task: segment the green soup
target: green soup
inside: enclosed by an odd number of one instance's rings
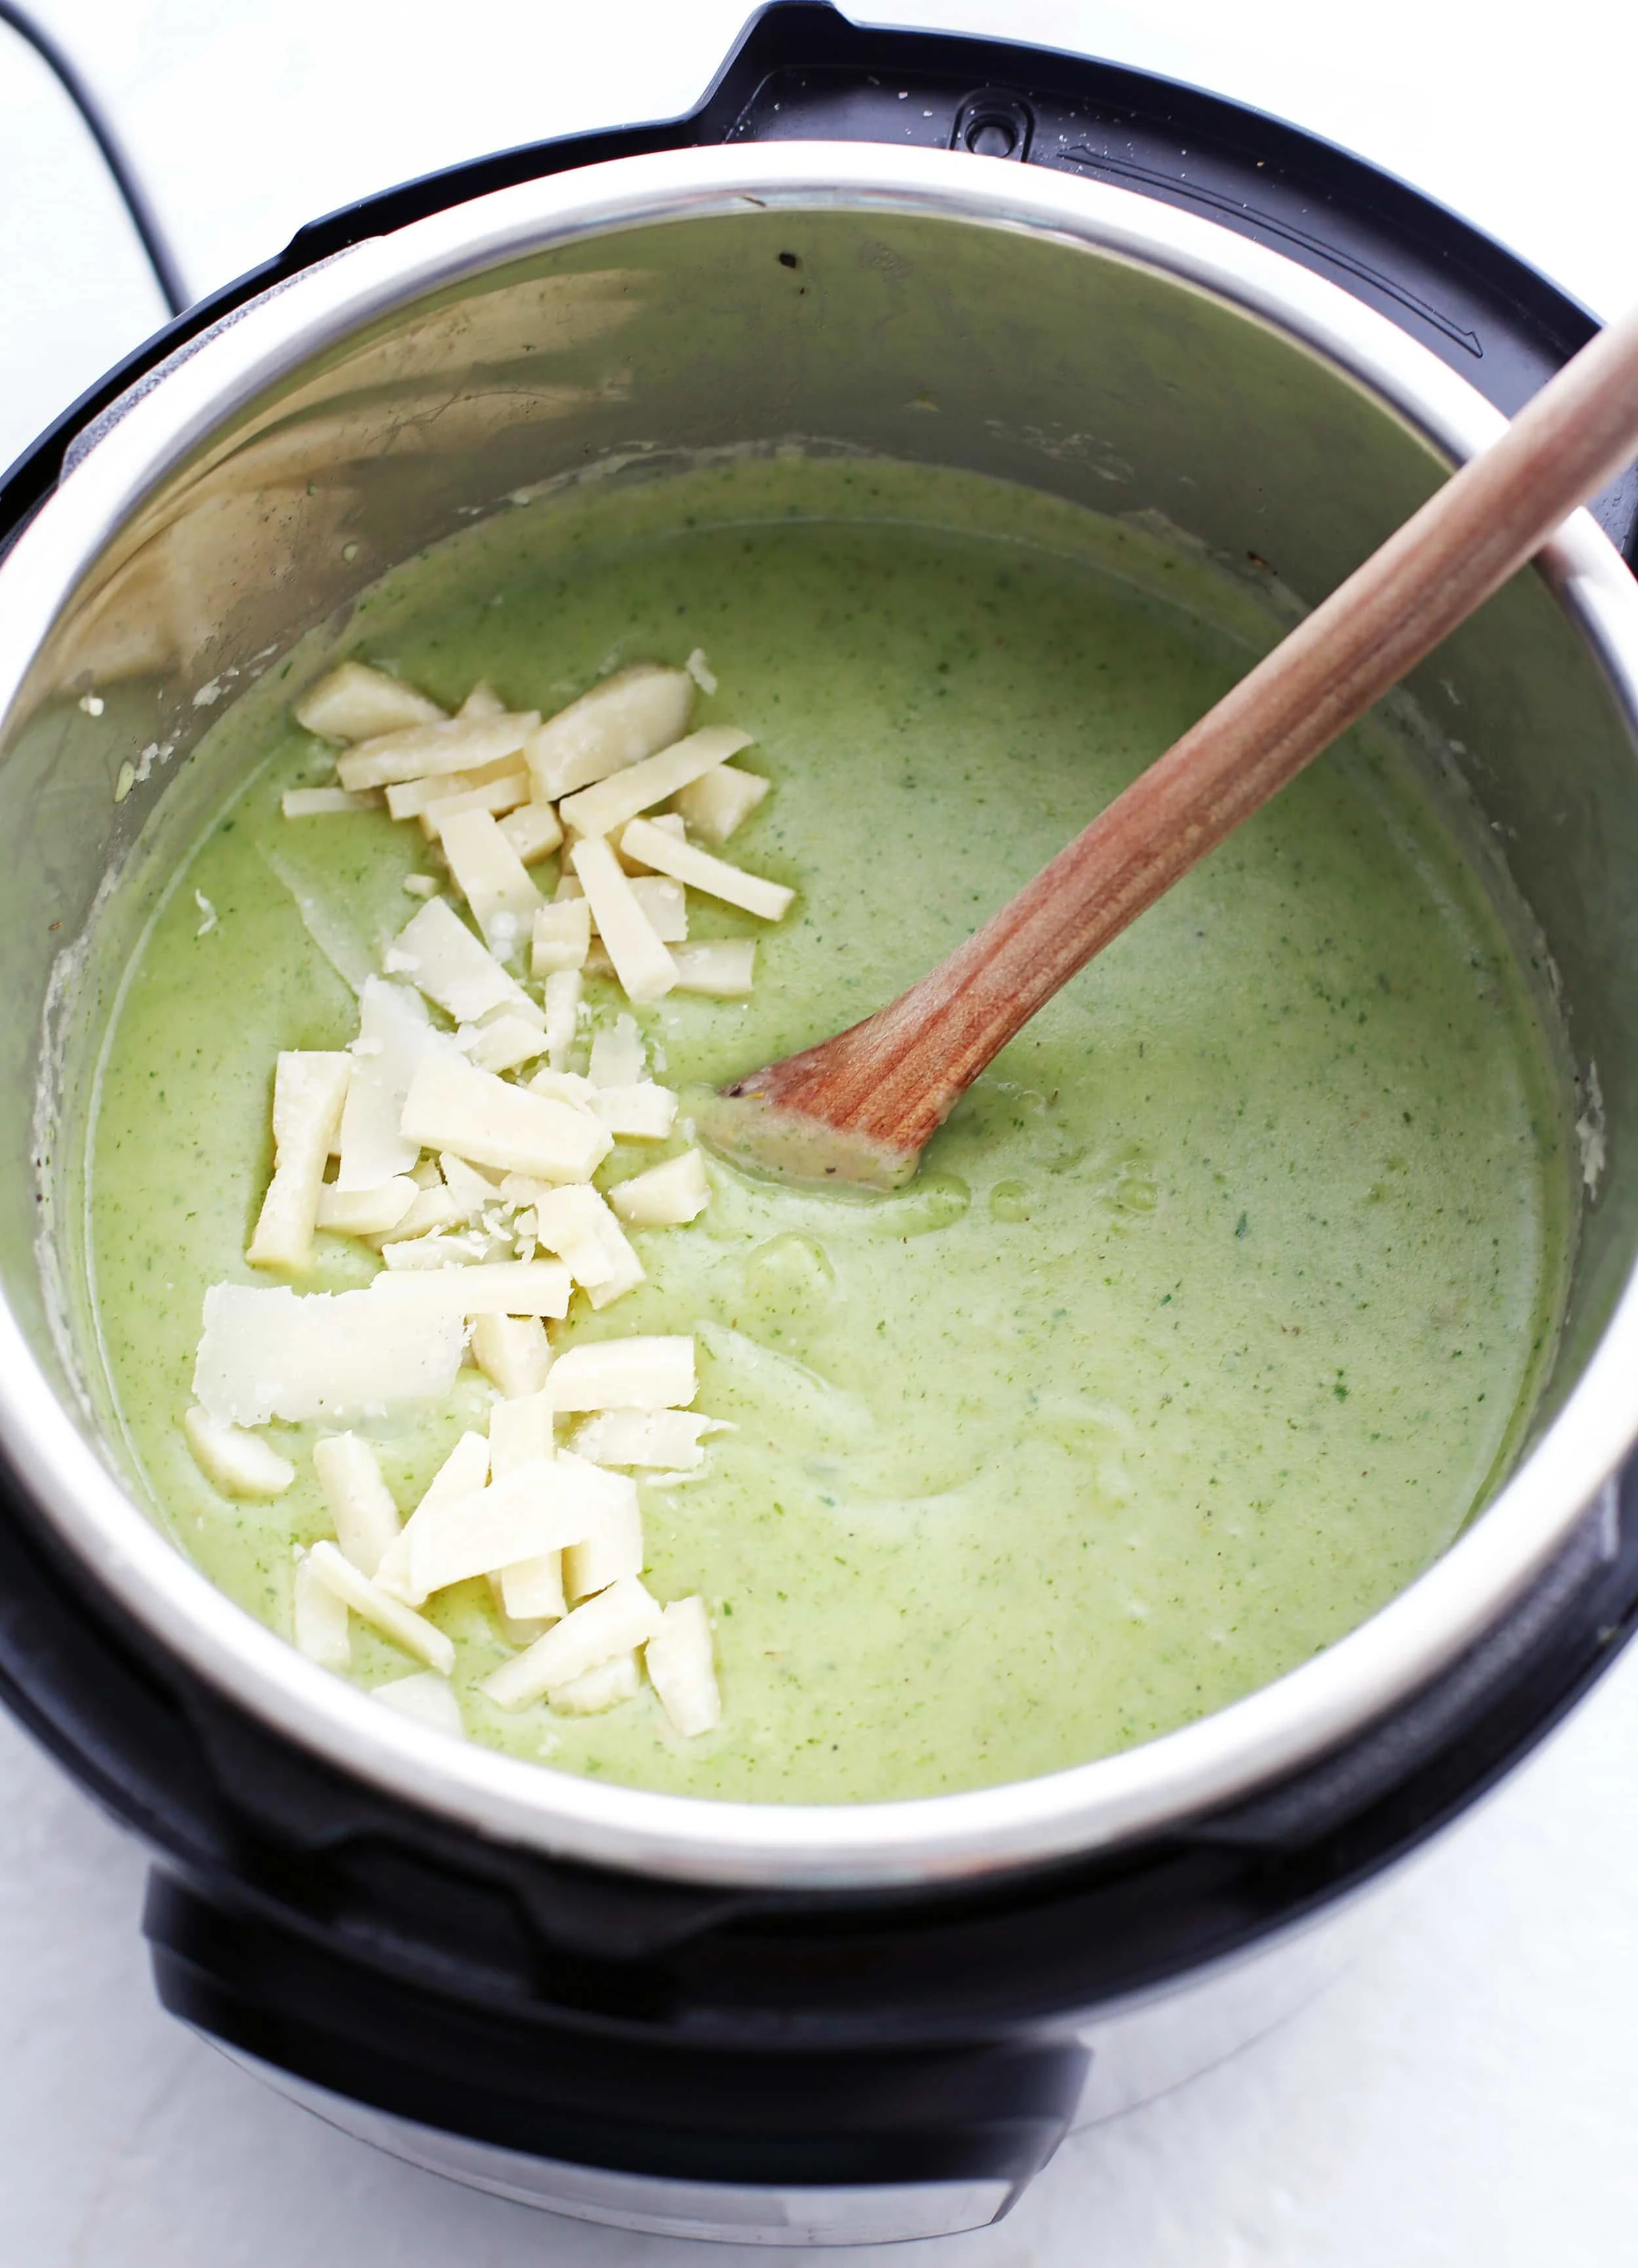
[[[458,1643],[456,1684],[472,1736],[561,1768],[699,1796],[818,1801],[928,1794],[1050,1771],[1167,1732],[1282,1674],[1351,1630],[1430,1563],[1483,1501],[1517,1442],[1551,1347],[1568,1241],[1568,1101],[1549,1026],[1448,798],[1396,736],[1379,725],[1351,735],[1078,976],[995,1063],[929,1150],[919,1180],[891,1197],[809,1195],[714,1167],[712,1204],[693,1227],[634,1233],[650,1280],[600,1315],[574,1308],[555,1338],[693,1331],[702,1411],[728,1421],[697,1476],[641,1487],[652,1591],[709,1602],[724,1706],[720,1729],[688,1742],[670,1736],[651,1693],[591,1719],[496,1709],[475,1688],[510,1652],[480,1581],[441,1594],[427,1610]],[[727,854],[800,893],[777,928],[697,901],[692,936],[759,935],[758,983],[746,1003],[673,995],[639,1018],[667,1084],[711,1086],[856,1020],[951,949],[1221,694],[1276,633],[1255,594],[1153,534],[962,476],[889,467],[753,462],[520,508],[397,572],[359,605],[339,648],[390,667],[452,707],[483,677],[515,708],[555,709],[615,664],[705,649],[720,688],[696,713],[755,734],[744,762],[774,784]],[[327,775],[327,755],[280,705],[318,672],[320,653],[241,702],[194,760],[237,786],[187,852],[153,834],[168,885],[123,978],[88,1113],[89,1255],[102,1385],[136,1472],[177,1543],[250,1612],[288,1631],[293,1546],[330,1532],[309,1458],[317,1427],[272,1427],[299,1477],[273,1503],[230,1503],[201,1476],[180,1433],[208,1285],[258,1279],[242,1256],[271,1162],[267,1106],[276,1049],[345,1047],[357,1026],[349,985],[416,909],[400,887],[423,845],[381,813],[286,822],[280,792]],[[374,1432],[388,1482],[408,1506],[463,1427],[482,1429],[492,1388],[465,1369],[452,1403]],[[366,1281],[372,1256],[324,1235],[306,1290]],[[370,1685],[416,1666],[359,1628],[355,1674]],[[597,1178],[603,1187],[684,1145],[621,1145]],[[594,980],[600,1018],[626,1004]]]

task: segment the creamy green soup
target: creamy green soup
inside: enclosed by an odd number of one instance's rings
[[[670,1736],[650,1692],[591,1719],[496,1709],[476,1686],[509,1653],[481,1581],[440,1594],[426,1611],[458,1642],[456,1684],[471,1735],[562,1769],[687,1793],[781,1801],[927,1795],[1052,1771],[1167,1732],[1289,1670],[1363,1621],[1443,1550],[1494,1485],[1521,1435],[1552,1342],[1568,1244],[1567,1098],[1546,1020],[1450,803],[1393,734],[1376,725],[1334,749],[1067,987],[987,1072],[897,1195],[814,1196],[714,1167],[712,1204],[694,1226],[634,1233],[650,1280],[601,1315],[575,1308],[555,1338],[692,1331],[701,1357],[698,1410],[728,1421],[696,1477],[642,1487],[650,1589],[709,1602],[724,1709],[719,1729],[689,1742]],[[276,1501],[232,1503],[202,1476],[180,1433],[208,1285],[257,1279],[242,1257],[269,1170],[268,1090],[277,1049],[344,1048],[356,1029],[355,981],[415,909],[400,886],[424,846],[379,813],[287,822],[281,791],[327,776],[330,753],[292,724],[286,703],[337,652],[383,664],[453,708],[481,677],[514,708],[556,709],[618,663],[705,650],[720,688],[696,712],[755,734],[742,762],[774,783],[730,854],[800,893],[775,929],[699,900],[692,936],[759,936],[759,979],[748,1002],[672,996],[640,1015],[660,1079],[708,1087],[854,1021],[944,955],[1223,691],[1275,632],[1258,595],[1155,535],[966,477],[871,465],[750,463],[519,507],[386,578],[334,637],[245,699],[200,751],[222,799],[190,850],[156,831],[146,872],[168,875],[110,1019],[87,1138],[90,1260],[103,1382],[137,1477],[178,1543],[253,1615],[290,1630],[292,1549],[330,1532],[309,1458],[317,1427],[271,1427],[299,1476]],[[492,1388],[466,1369],[452,1403],[373,1432],[389,1484],[408,1506],[462,1428],[482,1430]],[[309,1291],[366,1281],[372,1256],[322,1234]],[[367,1686],[417,1667],[359,1625],[355,1674]],[[683,1145],[621,1144],[598,1177],[605,1187]],[[599,1015],[626,1004],[594,980]]]

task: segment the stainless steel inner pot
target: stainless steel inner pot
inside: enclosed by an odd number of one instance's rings
[[[65,1543],[121,1606],[208,1681],[307,1748],[443,1816],[537,1850],[675,1878],[746,1884],[868,1885],[934,1881],[1113,1845],[1240,1797],[1378,1719],[1500,1623],[1587,1519],[1638,1431],[1638,1166],[1624,1138],[1637,1103],[1638,588],[1584,513],[1421,672],[1412,689],[1451,743],[1551,951],[1582,1085],[1589,1186],[1563,1345],[1529,1447],[1490,1506],[1432,1571],[1327,1653],[1225,1711],[1134,1751],[1030,1782],[926,1800],[830,1808],[711,1804],[599,1785],[426,1735],[305,1660],[213,1589],[134,1503],[97,1438],[58,1321],[77,1300],[72,1161],[36,1098],[64,1035],[89,1016],[73,946],[160,795],[222,792],[183,764],[228,697],[317,624],[344,637],[348,601],[389,565],[537,483],[621,461],[662,463],[742,443],[832,445],[973,468],[1116,513],[1152,511],[1233,559],[1254,552],[1305,600],[1321,598],[1501,422],[1475,391],[1382,319],[1309,272],[1195,217],[1093,182],[943,152],[799,144],[628,158],[502,192],[347,251],[251,304],[162,367],[84,438],[62,482],[0,564],[0,932],[5,963],[0,1217],[0,1440]]]

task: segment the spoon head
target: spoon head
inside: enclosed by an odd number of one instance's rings
[[[894,1149],[854,1130],[840,1128],[741,1086],[738,1091],[719,1093],[702,1099],[694,1113],[697,1134],[708,1147],[737,1167],[811,1189],[844,1185],[882,1190],[898,1189],[916,1172],[921,1152]]]

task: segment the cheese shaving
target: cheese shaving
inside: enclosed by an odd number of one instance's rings
[[[450,1638],[430,1622],[360,1573],[333,1543],[322,1541],[312,1545],[306,1563],[323,1584],[352,1611],[445,1678],[453,1673],[456,1652]]]
[[[596,1088],[589,1099],[589,1108],[613,1135],[632,1138],[665,1139],[672,1133],[679,1101],[675,1092],[646,1080],[622,1086]]]
[[[367,811],[378,806],[379,798],[373,793],[355,793],[337,785],[285,790],[281,799],[282,815],[290,820]]]
[[[608,1201],[617,1215],[630,1226],[647,1227],[683,1225],[695,1219],[709,1202],[709,1188],[702,1152],[693,1148],[620,1184],[608,1191]]]
[[[653,755],[562,799],[558,808],[561,823],[586,836],[606,836],[614,833],[639,814],[663,802],[752,743],[752,735],[734,728],[708,726]],[[369,784],[372,783],[344,781],[344,784]]]
[[[584,836],[573,844],[569,857],[584,887],[598,931],[628,998],[639,1004],[661,998],[675,982],[675,966],[670,953],[650,924],[608,843],[599,836]]]
[[[513,809],[499,822],[502,835],[525,866],[538,863],[559,847],[562,840],[562,830],[551,805],[530,801]]]
[[[422,777],[389,785],[385,792],[386,808],[396,821],[425,815],[433,806],[489,787],[523,781],[523,801],[528,794],[527,775],[515,754],[508,754],[468,771]]]
[[[511,1711],[529,1705],[553,1687],[563,1687],[613,1657],[646,1643],[663,1627],[660,1609],[637,1576],[626,1577],[571,1612],[525,1652],[485,1679],[482,1690],[497,1705]]]
[[[405,1138],[399,1128],[404,1101],[418,1064],[449,1043],[433,1032],[423,1001],[409,989],[371,976],[360,994],[360,1032],[352,1045],[353,1068],[340,1124],[340,1160],[335,1188],[341,1191],[371,1190],[411,1172],[419,1154],[419,1145]]]
[[[308,731],[333,740],[356,741],[443,720],[446,713],[425,696],[380,670],[350,660],[332,670],[293,704],[297,720]]]
[[[535,1202],[536,1233],[540,1243],[561,1257],[578,1284],[587,1290],[594,1307],[602,1307],[643,1280],[644,1270],[604,1197],[591,1186],[584,1184],[544,1190]]]
[[[298,1651],[320,1667],[344,1674],[351,1666],[349,1609],[312,1565],[307,1552],[297,1550],[292,1597],[293,1640]]]
[[[571,967],[559,969],[547,976],[543,990],[548,1064],[554,1073],[564,1071],[577,1035],[583,987],[579,968]]]
[[[594,1086],[608,1088],[630,1085],[643,1079],[646,1066],[645,1049],[634,1018],[627,1015],[617,1016],[612,1027],[602,1027],[593,1036],[586,1075]]]
[[[538,713],[522,715],[449,720],[419,725],[358,742],[337,761],[337,776],[342,786],[356,791],[480,769],[522,749],[539,723]]]
[[[497,1579],[502,1609],[510,1622],[537,1623],[562,1617],[569,1610],[562,1583],[562,1552],[540,1554],[503,1568]]]
[[[331,1148],[339,1132],[353,1061],[348,1054],[283,1051],[277,1057],[272,1116],[276,1163],[246,1255],[253,1266],[304,1268],[311,1260],[320,1191]]]
[[[496,817],[509,814],[528,802],[529,783],[525,770],[503,771],[498,777],[434,798],[415,814],[419,818],[423,834],[430,840],[442,841],[450,821],[477,811]],[[402,791],[388,791],[389,796]]]
[[[406,1276],[377,1278],[371,1290],[389,1289],[413,1311],[470,1319],[484,1314],[564,1317],[572,1289],[569,1270],[556,1261],[505,1261],[442,1267]]]
[[[576,1602],[601,1592],[621,1579],[640,1575],[645,1560],[637,1488],[628,1475],[607,1469],[566,1451],[556,1459],[557,1473],[571,1472],[580,1477],[580,1485],[591,1488],[588,1476],[597,1475],[597,1515],[584,1537],[563,1550],[562,1580],[566,1598]]]
[[[540,727],[526,749],[537,799],[553,801],[645,758],[676,741],[686,730],[694,699],[694,686],[685,673],[637,663],[607,678]]]
[[[696,1388],[694,1338],[681,1335],[627,1337],[574,1344],[556,1357],[547,1384],[555,1409],[563,1412],[682,1408],[693,1401]]]
[[[689,833],[716,847],[726,842],[768,794],[771,783],[767,779],[729,764],[722,766],[681,790],[674,799],[676,811],[684,821]]]
[[[360,1572],[373,1579],[386,1553],[399,1535],[400,1523],[398,1509],[386,1484],[375,1453],[368,1443],[350,1432],[322,1438],[313,1447],[313,1465],[343,1553]]]
[[[493,1011],[504,1007],[538,1022],[540,1012],[479,939],[471,933],[445,900],[431,900],[405,927],[386,960],[390,970],[408,975],[415,985],[459,1023],[478,1022]]]
[[[408,1535],[408,1565],[402,1594],[410,1605],[418,1605],[432,1594],[454,1584],[582,1541],[599,1517],[598,1493],[560,1460],[540,1459],[524,1465],[482,1490],[418,1514]],[[583,1469],[605,1480],[613,1477],[589,1465]]]
[[[696,1595],[670,1603],[662,1612],[660,1631],[645,1646],[645,1660],[650,1680],[676,1734],[684,1738],[694,1738],[715,1728],[721,1719],[721,1705],[715,1671],[709,1624],[703,1600]]]
[[[533,1022],[503,1011],[488,1023],[463,1032],[459,1042],[469,1059],[481,1069],[497,1073],[512,1070],[547,1051],[547,1035]]]
[[[430,1148],[451,1150],[474,1162],[557,1183],[586,1181],[612,1145],[612,1137],[592,1115],[509,1083],[452,1054],[424,1060],[413,1079],[400,1120],[403,1135]]]
[[[186,1411],[182,1426],[193,1455],[206,1477],[225,1496],[244,1498],[271,1498],[283,1493],[295,1479],[295,1466],[255,1433],[210,1415],[196,1403]]]
[[[515,957],[531,935],[534,916],[542,907],[541,896],[519,858],[487,809],[471,808],[452,815],[440,824],[441,841],[453,877],[466,899],[489,951],[502,962]]]
[[[259,1426],[275,1418],[295,1424],[315,1418],[335,1421],[415,1401],[445,1401],[453,1388],[466,1336],[460,1309],[420,1297],[405,1299],[406,1285],[379,1277],[366,1291],[301,1295],[287,1286],[265,1289],[231,1284],[214,1285],[204,1294],[202,1334],[194,1377],[194,1395],[209,1416],[245,1426]],[[564,1313],[568,1292],[567,1270],[554,1269],[562,1284]]]
[[[533,918],[531,970],[538,977],[582,968],[590,945],[591,915],[589,903],[583,896],[577,899],[556,901],[542,909]]]
[[[677,946],[672,950],[677,990],[720,998],[747,997],[753,989],[756,946],[753,939],[708,940]]]
[[[552,1357],[542,1322],[537,1318],[485,1314],[474,1322],[471,1343],[474,1359],[502,1396],[510,1399],[537,1395],[546,1381]]]
[[[560,1714],[580,1715],[599,1713],[636,1696],[641,1689],[641,1677],[635,1651],[628,1651],[614,1656],[565,1684],[548,1688],[547,1697],[549,1706]]]
[[[319,1194],[316,1217],[317,1227],[334,1233],[358,1236],[383,1234],[400,1225],[421,1194],[408,1175],[399,1175],[373,1187],[344,1189],[338,1182],[323,1184]]]
[[[721,1427],[721,1423],[683,1410],[609,1410],[592,1416],[580,1426],[573,1440],[573,1454],[606,1466],[687,1471],[697,1469],[703,1462],[702,1435]]]
[[[793,889],[750,873],[691,844],[678,842],[675,837],[646,820],[634,819],[621,836],[621,845],[647,866],[764,919],[776,922],[789,909],[796,895]]]

